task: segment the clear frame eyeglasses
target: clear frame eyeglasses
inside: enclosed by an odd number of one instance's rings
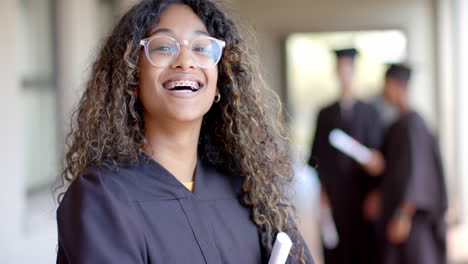
[[[209,68],[215,66],[219,61],[222,55],[222,51],[225,46],[225,42],[218,39],[206,36],[202,36],[190,41],[184,40],[180,42],[171,37],[165,36],[156,36],[147,38],[140,41],[140,45],[144,47],[146,56],[148,60],[153,66],[160,67],[165,67],[171,65],[179,55],[181,46],[187,46],[191,57],[198,66],[202,68]]]

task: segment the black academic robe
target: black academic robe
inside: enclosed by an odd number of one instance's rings
[[[57,263],[117,263],[122,264],[153,263],[189,263],[198,264],[239,263],[252,264],[265,263],[268,259],[261,247],[257,226],[250,220],[248,208],[241,203],[242,183],[239,176],[223,173],[200,161],[197,165],[193,193],[184,186],[168,171],[149,157],[144,156],[140,162],[134,166],[112,170],[104,168],[94,168],[77,178],[68,189],[57,211],[58,233],[59,237]],[[307,263],[314,263],[306,246]],[[295,263],[290,256],[287,263]]]
[[[362,264],[375,263],[377,256],[377,236],[374,224],[366,221],[363,216],[363,202],[369,191],[377,187],[378,180],[364,172],[359,164],[333,147],[329,142],[329,135],[332,129],[339,128],[369,148],[380,148],[382,136],[382,123],[377,111],[372,105],[358,101],[346,112],[342,109],[339,103],[335,103],[321,110],[318,116],[316,130],[309,163],[311,165],[317,164],[318,175],[322,185],[326,189],[331,205],[333,216],[339,237],[339,245],[334,249],[324,249],[325,264],[357,263]]]
[[[436,264],[446,263],[445,223],[444,218],[447,207],[447,197],[440,153],[437,142],[427,127],[423,119],[415,112],[409,112],[403,116],[392,125],[386,134],[383,149],[383,153],[387,164],[382,183],[383,197],[382,214],[383,226],[382,234],[385,234],[385,228],[397,209],[406,201],[414,204],[417,210],[412,220],[412,228],[408,240],[401,245],[395,247],[382,236],[384,254],[382,263],[389,263],[408,264],[413,263]]]

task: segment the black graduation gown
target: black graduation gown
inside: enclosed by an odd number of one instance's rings
[[[322,184],[326,189],[332,208],[332,212],[340,240],[338,246],[331,250],[324,248],[324,258],[326,264],[357,263],[362,264],[375,263],[377,256],[377,237],[374,224],[364,220],[363,213],[363,202],[367,194],[378,185],[378,179],[365,173],[359,164],[330,145],[329,140],[330,131],[335,128],[341,129],[366,146],[372,148],[379,148],[382,140],[382,123],[377,111],[372,105],[357,101],[347,114],[343,112],[338,102],[331,105],[321,110],[318,116],[316,130],[309,163],[311,165],[318,161],[318,175]]]
[[[387,168],[383,176],[382,186],[383,192],[383,205],[382,213],[383,223],[382,227],[385,228],[397,209],[406,201],[410,202],[416,206],[416,212],[412,220],[412,228],[408,240],[399,246],[394,246],[383,237],[384,263],[392,263],[405,264],[413,263],[436,264],[446,263],[446,257],[445,224],[444,217],[447,206],[447,198],[443,171],[439,148],[435,138],[431,134],[424,121],[416,112],[409,112],[403,116],[392,125],[386,135],[383,149],[383,153],[387,163]],[[382,230],[381,234],[385,234],[385,230]]]
[[[223,173],[199,161],[197,165],[194,187],[194,192],[190,192],[170,173],[155,161],[146,156],[139,163],[129,168],[120,168],[115,171],[104,168],[91,169],[77,179],[68,189],[57,211],[59,243],[58,248],[57,263],[133,263],[207,263],[211,264],[226,263],[266,263],[268,257],[263,254],[256,225],[250,220],[249,211],[241,202],[242,186],[240,177]],[[308,263],[314,263],[306,247],[306,253],[309,258]],[[294,263],[290,256],[287,263]]]

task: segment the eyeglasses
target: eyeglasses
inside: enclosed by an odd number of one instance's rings
[[[205,36],[199,37],[191,41],[184,40],[180,42],[171,37],[165,36],[156,36],[141,40],[139,44],[144,47],[146,56],[149,62],[156,67],[165,67],[171,65],[179,55],[181,46],[187,46],[192,59],[200,68],[209,68],[215,66],[219,61],[221,57],[223,48],[225,47],[225,42],[221,40]]]

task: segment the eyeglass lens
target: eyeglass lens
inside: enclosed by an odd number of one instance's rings
[[[214,39],[206,37],[204,38],[199,38],[193,41],[190,46],[190,50],[192,58],[200,67],[207,68],[215,65],[221,57],[222,49],[219,43]],[[148,44],[148,53],[150,61],[155,65],[160,66],[166,66],[171,64],[180,51],[176,40],[164,37],[158,37],[150,40]]]

